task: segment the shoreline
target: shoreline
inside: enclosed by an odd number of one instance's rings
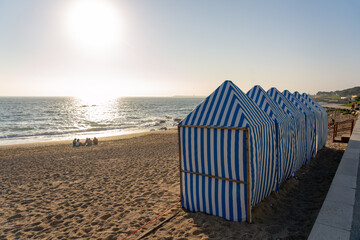
[[[101,137],[96,137],[99,139],[99,143],[104,142],[118,140],[130,138],[143,136],[149,134],[154,133],[171,132],[176,130],[177,132],[177,127],[172,127],[165,130],[144,131],[138,132],[128,133],[109,136]],[[42,141],[34,142],[20,143],[12,144],[0,145],[0,149],[8,148],[25,147],[47,146],[56,145],[71,145],[72,143],[73,138],[69,139],[61,140],[56,140]],[[80,138],[84,143],[85,138]]]

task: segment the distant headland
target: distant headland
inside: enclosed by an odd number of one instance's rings
[[[360,101],[360,85],[356,87],[350,88],[342,90],[332,91],[328,92],[324,91],[318,91],[316,95],[312,95],[311,97],[318,102],[340,103],[348,103],[352,101]]]

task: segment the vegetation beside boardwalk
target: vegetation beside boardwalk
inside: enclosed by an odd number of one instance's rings
[[[360,104],[360,100],[356,102],[354,102],[347,104],[341,105],[344,106],[351,107],[352,105],[353,104],[358,103],[356,104]]]

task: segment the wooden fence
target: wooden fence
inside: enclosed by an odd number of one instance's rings
[[[333,126],[333,142],[348,142],[353,131],[353,130],[355,123],[355,119],[349,119],[344,121],[338,122],[334,122]]]

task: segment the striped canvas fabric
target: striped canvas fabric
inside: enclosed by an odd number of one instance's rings
[[[316,138],[315,155],[321,149],[320,145],[322,144],[323,140],[323,135],[321,125],[322,119],[322,115],[320,111],[315,110],[309,102],[305,99],[302,96],[299,92],[295,91],[293,94],[299,101],[305,105],[308,109],[309,110],[313,112],[315,117],[315,130]]]
[[[186,171],[221,177],[239,181],[238,182],[230,181],[184,172],[182,174],[182,205],[187,209],[191,211],[199,211],[225,218],[232,221],[247,221],[247,206],[248,202],[247,193],[247,185],[238,183],[247,181],[246,132],[240,130],[193,128],[185,127],[187,128],[180,128],[180,138],[182,142],[182,169]]]
[[[294,132],[296,128],[295,121],[287,114],[283,111],[280,107],[260,86],[257,85],[248,91],[247,95],[273,120],[276,127],[276,145],[278,165],[277,164],[278,172],[278,188],[280,184],[294,173],[296,158],[297,158],[295,133]]]
[[[180,147],[182,206],[191,211],[199,211],[222,217],[232,221],[251,221],[251,216],[250,208],[267,196],[276,189],[278,176],[276,170],[276,151],[275,147],[276,135],[275,125],[271,118],[264,112],[247,96],[235,85],[230,81],[226,81],[199,105],[184,119],[179,123]],[[249,169],[247,165],[247,158],[249,158]],[[247,151],[247,142],[249,146],[249,151]],[[247,130],[249,138],[247,138]]]
[[[296,150],[297,154],[296,161],[294,165],[294,170],[292,171],[296,171],[306,162],[307,150],[307,144],[306,131],[303,130],[306,129],[305,115],[296,108],[282,93],[275,88],[270,88],[267,92],[268,94],[288,116],[292,118],[295,124],[294,139],[295,143],[294,143]]]
[[[316,155],[316,144],[317,146],[316,139],[317,141],[316,136],[315,127],[316,129],[315,123],[316,125],[314,113],[311,111],[303,104],[291,93],[287,90],[286,90],[282,92],[286,98],[305,115],[306,125],[306,126],[307,148],[306,146],[307,152],[306,163],[308,163],[311,159],[311,157]]]
[[[302,96],[305,99],[309,102],[315,112],[315,110],[321,112],[321,123],[320,125],[322,134],[321,137],[321,141],[319,144],[320,149],[325,146],[327,138],[328,132],[328,121],[327,114],[326,110],[322,107],[309,96],[305,93],[303,93]]]

